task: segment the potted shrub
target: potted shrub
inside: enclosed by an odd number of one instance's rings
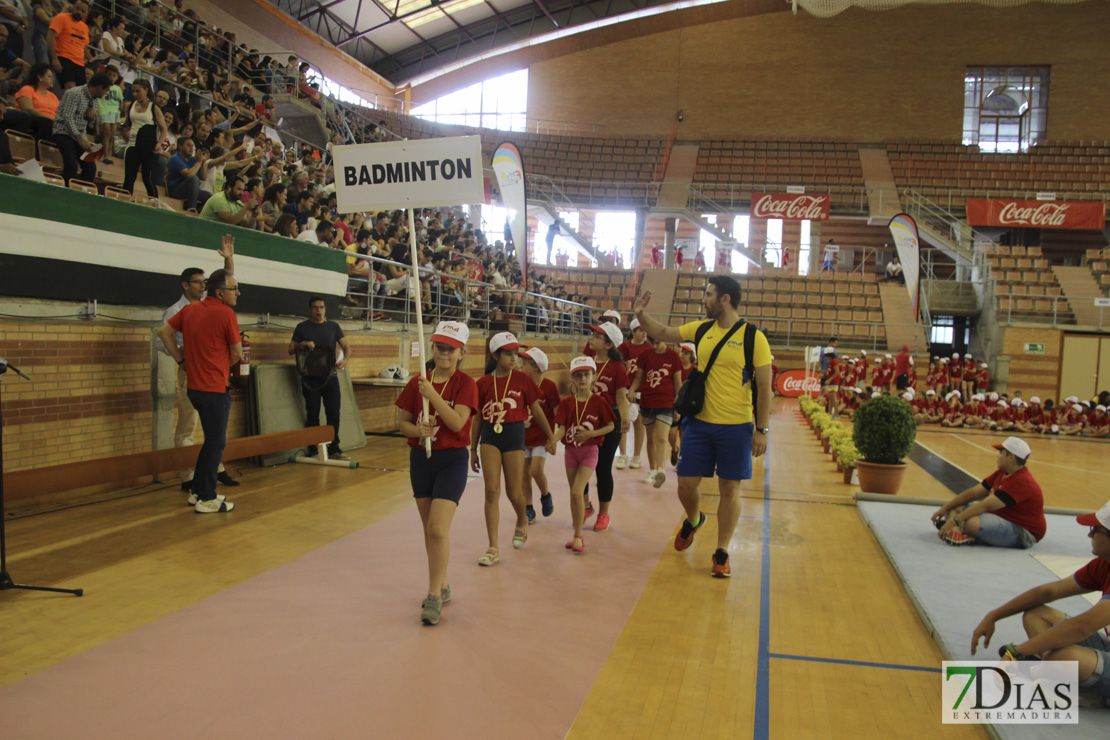
[[[840,451],[846,445],[852,445],[852,431],[841,428],[836,431],[829,439],[830,443],[831,461],[837,464],[837,472],[842,472],[842,464],[840,460]]]
[[[811,417],[812,421],[812,427],[817,438],[820,442],[822,433],[827,426],[832,423],[831,417],[823,411],[818,411]]]
[[[857,469],[856,466],[856,460],[859,455],[859,451],[849,437],[838,449],[838,462],[842,469],[843,475],[843,482],[846,484],[851,484],[853,475]]]
[[[822,443],[823,449],[825,453],[830,453],[831,437],[838,432],[843,431],[843,427],[839,421],[832,421],[824,428],[821,433]]]
[[[856,462],[859,472],[861,490],[865,492],[892,494],[897,493],[905,473],[906,465],[902,460],[912,449],[916,433],[916,424],[909,406],[896,396],[881,396],[866,402],[858,408],[853,416],[853,441],[861,456]]]

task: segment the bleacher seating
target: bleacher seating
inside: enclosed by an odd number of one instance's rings
[[[996,308],[999,317],[1031,322],[1074,323],[1074,317],[1069,304],[1047,260],[1042,257],[1040,247],[1010,246],[985,247],[985,255],[991,278],[995,280]]]
[[[1086,252],[1086,262],[1090,269],[1104,296],[1110,296],[1110,250],[1088,249]]]
[[[708,198],[726,205],[740,204],[736,201],[749,199],[752,191],[782,192],[788,185],[803,185],[813,192],[830,193],[833,204],[858,204],[864,180],[856,144],[844,142],[797,139],[779,140],[723,140],[703,141],[699,150],[694,182]]]
[[[1046,141],[1021,154],[980,153],[978,146],[965,146],[956,141],[929,140],[931,141],[887,143],[887,152],[895,182],[900,187],[911,188],[929,197],[952,194],[961,197],[985,197],[989,194],[996,196],[1023,191],[1047,191],[1070,194],[1074,197],[1105,191],[1110,185],[1110,142],[1072,141]]]

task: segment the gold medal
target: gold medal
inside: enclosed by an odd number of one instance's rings
[[[503,430],[503,426],[500,422],[495,424],[493,428],[495,432],[495,433],[500,434]]]

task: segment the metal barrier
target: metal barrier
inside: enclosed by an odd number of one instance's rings
[[[842,348],[887,351],[886,328],[913,328],[915,339],[909,350],[915,354],[926,354],[929,350],[927,338],[922,338],[921,324],[896,324],[831,320],[797,319],[769,319],[754,318],[750,320],[765,331],[775,349],[803,349],[818,339],[825,341],[832,336],[838,337]],[[684,322],[704,320],[705,316],[700,314],[672,313],[671,319],[680,319]]]
[[[1035,296],[1024,294],[992,292],[991,300],[998,317],[1006,323],[1022,322],[1048,325],[1054,328],[1065,327],[1074,327],[1079,325],[1072,304],[1078,301],[1090,301],[1093,305],[1096,299],[1106,300],[1105,296]],[[1106,317],[1105,306],[1098,305],[1098,325],[1081,324],[1085,327],[1096,326],[1100,331],[1110,329],[1110,317]]]
[[[424,301],[423,314],[426,323],[434,324],[444,320],[464,321],[472,329],[491,330],[493,323],[521,322],[525,334],[583,336],[597,307],[514,288],[501,288],[490,283],[434,270],[428,265],[419,270],[420,299]],[[358,261],[366,261],[373,272],[366,276],[349,276],[347,300],[342,308],[346,318],[363,319],[365,329],[380,328],[384,325],[407,327],[415,323],[414,284],[411,265],[371,255],[347,253]],[[396,268],[399,275],[380,281],[372,274],[391,275],[390,267]]]

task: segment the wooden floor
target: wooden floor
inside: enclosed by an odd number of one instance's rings
[[[732,580],[719,582],[707,576],[713,536],[702,536],[683,554],[666,546],[632,614],[567,734],[573,738],[847,738],[986,737],[979,729],[940,725],[940,654],[851,499],[854,488],[844,485],[797,414],[794,401],[779,400],[773,419],[769,460],[757,462],[753,481],[745,482],[742,518],[732,544]],[[85,588],[84,599],[11,590],[0,595],[0,685],[7,684],[180,609],[412,506],[401,440],[371,437],[370,446],[353,454],[363,466],[357,471],[288,465],[266,470],[245,465],[237,471],[244,485],[230,493],[239,507],[233,516],[184,516],[184,497],[175,485],[101,503],[12,520],[8,524],[9,569],[16,582]],[[1034,455],[1030,467],[1045,489],[1046,504],[1093,509],[1105,502],[1104,442],[1040,438],[1031,440]],[[925,430],[919,440],[931,450],[979,478],[992,471],[994,435]],[[925,471],[911,463],[903,493],[941,499],[951,494]],[[640,471],[616,472],[620,491],[634,487]],[[714,510],[716,498],[706,495],[705,509]]]

